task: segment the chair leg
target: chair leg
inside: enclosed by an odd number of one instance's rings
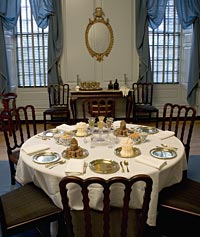
[[[44,112],[43,116],[44,122],[44,131],[46,131],[46,114]]]
[[[11,177],[10,175],[11,179],[11,185],[15,185],[16,182],[15,177],[15,167],[12,161],[9,160],[10,172]]]
[[[158,128],[158,118],[159,120],[158,114],[158,110],[156,113],[156,128]]]

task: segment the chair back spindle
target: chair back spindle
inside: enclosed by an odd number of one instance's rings
[[[181,105],[175,104],[167,103],[164,105],[163,112],[163,117],[161,127],[162,130],[167,130],[174,131],[176,136],[181,140],[185,148],[186,155],[187,159],[189,158],[190,146],[194,125],[196,117],[196,109],[190,106]]]
[[[71,176],[67,176],[62,179],[59,184],[66,224],[66,230],[70,236],[83,236],[87,237],[108,236],[116,236],[116,227],[117,229],[117,234],[122,237],[130,236],[141,237],[143,236],[149,208],[149,205],[152,188],[152,180],[149,176],[141,174],[134,176],[129,179],[122,177],[115,177],[107,180],[97,177],[88,178],[84,180],[79,177]],[[71,190],[74,190],[74,185],[78,185],[81,191],[81,198],[83,205],[83,210],[78,211],[76,210],[71,210],[70,203],[70,194]],[[102,188],[102,211],[94,210],[90,205],[90,193],[92,189],[92,186],[101,190]],[[135,185],[140,185],[144,184],[144,191],[142,204],[142,208],[130,209],[129,205],[132,198],[134,198],[136,188]],[[119,208],[112,206],[112,192],[116,187],[116,185],[124,187],[121,201],[123,206]],[[130,216],[130,211],[132,215]]]

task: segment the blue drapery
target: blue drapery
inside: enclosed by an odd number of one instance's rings
[[[61,55],[63,46],[62,27],[62,13],[61,0],[28,0],[30,1],[32,14],[33,14],[38,27],[45,28],[49,25],[48,48],[48,84],[61,84],[62,82],[59,75],[58,70],[58,61]]]
[[[54,14],[53,1],[51,0],[29,0],[31,8],[31,10],[37,25],[39,25],[37,26],[44,29],[48,26],[49,20],[49,16]]]
[[[48,44],[48,84],[61,84],[62,82],[59,75],[58,70],[58,61],[61,55],[63,46],[62,19],[62,13],[61,0],[29,0],[31,5],[32,14],[33,14],[38,27],[45,28],[49,25]]]
[[[200,24],[200,0],[193,0],[187,1],[179,0],[175,0],[177,11],[182,27],[185,29],[193,24],[193,37],[191,53],[190,65],[188,82],[187,97],[188,102],[191,106],[196,104],[196,92],[198,85],[200,77]]]
[[[164,16],[164,14],[166,6],[168,0],[136,0],[136,46],[139,57],[140,63],[139,76],[139,81],[144,82],[152,82],[153,80],[150,61],[149,43],[148,36],[148,27],[149,25],[152,29],[156,29],[161,23]]]
[[[53,1],[53,5],[55,13],[55,14],[50,16],[49,21],[49,27],[48,46],[48,84],[61,84],[63,83],[59,74],[58,67],[58,62],[62,53],[63,47],[63,34],[62,15],[62,11],[61,0],[55,0],[57,1]]]
[[[10,30],[14,28],[17,22],[18,17],[20,13],[21,1],[22,0],[0,0],[0,58],[2,59],[0,65],[0,93],[4,93],[9,91],[9,83],[8,72],[7,61],[5,44],[4,33],[4,26],[6,30]]]

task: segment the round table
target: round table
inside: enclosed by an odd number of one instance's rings
[[[121,167],[117,172],[110,174],[101,174],[93,172],[88,166],[86,172],[79,177],[86,178],[94,176],[107,179],[116,176],[122,176],[128,178],[134,175],[143,173],[149,175],[153,180],[153,186],[147,223],[151,226],[156,226],[157,204],[159,191],[165,187],[172,185],[181,181],[182,177],[182,172],[187,169],[187,164],[184,147],[180,140],[174,136],[161,140],[158,136],[159,133],[157,134],[148,135],[146,142],[133,146],[140,149],[141,153],[141,156],[147,156],[152,160],[157,159],[150,155],[150,150],[164,143],[169,146],[177,148],[177,155],[175,158],[167,160],[167,164],[159,170],[153,167],[138,162],[133,158],[126,158],[129,163],[129,168],[130,172],[122,172]],[[28,155],[24,152],[24,148],[30,147],[34,145],[44,144],[49,146],[48,151],[56,152],[61,155],[66,148],[67,147],[56,143],[54,138],[45,140],[39,139],[38,135],[32,137],[24,143],[20,151],[20,158],[17,166],[16,175],[16,180],[23,184],[30,182],[33,182],[44,190],[57,206],[62,207],[59,190],[59,182],[66,174],[65,172],[67,163],[58,165],[52,169],[46,168],[44,164],[38,164],[33,161],[33,156]],[[97,159],[110,159],[118,162],[126,160],[118,156],[114,152],[115,148],[120,147],[120,141],[123,138],[119,137],[119,143],[116,144],[114,139],[111,147],[106,144],[96,144],[94,148],[91,149],[90,136],[86,137],[76,137],[80,146],[88,150],[89,154],[84,160],[88,163]],[[74,198],[73,209],[81,209],[81,200]],[[129,128],[133,128],[137,125],[129,124]],[[98,198],[98,192],[97,194],[97,200]]]

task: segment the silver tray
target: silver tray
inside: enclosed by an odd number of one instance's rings
[[[119,148],[115,148],[114,152],[116,156],[117,154],[118,157],[125,158],[133,158],[140,155],[141,153],[140,149],[135,147],[131,148],[133,149],[133,155],[128,157],[125,157],[121,156],[120,152],[121,152],[122,147],[117,147]]]
[[[43,135],[46,137],[52,137],[59,132],[58,131],[57,129],[49,129],[51,130],[47,130],[43,132]]]
[[[127,131],[127,134],[125,135],[118,135],[117,132],[116,128],[113,132],[114,135],[118,137],[128,137],[130,132],[129,128]]]
[[[98,160],[93,160],[93,161],[89,163],[89,166],[91,170],[97,173],[105,174],[109,174],[117,172],[120,168],[118,163],[112,160],[104,159],[96,159]]]
[[[156,128],[154,127],[143,126],[139,126],[141,127],[137,127],[135,130],[139,132],[144,132],[150,134],[154,134],[159,132],[160,131]]]
[[[33,156],[33,161],[40,164],[46,164],[55,162],[59,160],[61,159],[59,158],[61,158],[59,154],[55,152],[40,152],[42,153],[37,153],[37,154]]]
[[[82,147],[83,151],[83,156],[79,157],[68,157],[67,158],[66,153],[65,149],[62,153],[62,157],[66,159],[74,158],[75,159],[81,159],[86,158],[89,154],[88,150],[83,148]]]
[[[172,159],[176,157],[177,155],[176,151],[173,149],[164,148],[160,147],[156,147],[158,148],[155,148],[151,150],[150,149],[150,153],[154,158],[163,159]]]
[[[91,131],[87,130],[87,131],[86,135],[82,136],[79,136],[75,133],[77,133],[77,130],[72,131],[74,132],[74,136],[77,137],[87,137],[91,135],[92,135]]]

